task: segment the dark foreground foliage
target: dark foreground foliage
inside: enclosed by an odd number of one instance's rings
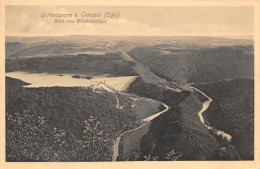
[[[103,91],[103,93],[98,93],[89,88],[65,88],[61,87],[47,88],[25,88],[21,87],[24,83],[16,79],[6,78],[6,118],[7,129],[6,133],[7,151],[7,161],[110,161],[112,156],[112,147],[115,134],[124,127],[129,126],[136,121],[134,113],[128,108],[123,110],[116,108],[116,100],[114,94]],[[120,100],[127,103],[128,99],[121,96]],[[96,131],[92,133],[93,124]]]
[[[99,126],[100,122],[96,120],[93,116],[90,116],[88,120],[85,120],[85,130],[82,131],[83,135],[81,138],[74,138],[74,144],[70,144],[66,137],[68,137],[68,132],[62,129],[58,129],[49,125],[47,120],[43,117],[40,116],[38,117],[33,113],[29,111],[24,111],[20,113],[18,112],[11,114],[7,113],[6,151],[6,160],[9,161],[29,162],[40,161],[106,161],[112,159],[108,150],[108,146],[110,141],[108,133],[103,133]]]

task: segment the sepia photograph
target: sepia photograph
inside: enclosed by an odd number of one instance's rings
[[[7,164],[14,162],[95,162],[132,162],[156,161],[171,162],[179,161],[216,162],[256,162],[255,109],[255,66],[256,52],[255,7],[251,5],[239,6],[206,6],[126,5],[50,5],[5,5],[4,63],[3,75],[4,81],[4,101],[0,100],[4,108],[4,115],[5,133],[1,133],[5,140],[4,149],[4,159]]]

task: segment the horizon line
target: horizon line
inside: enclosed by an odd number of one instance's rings
[[[243,37],[247,39],[254,39],[254,35],[96,35],[78,34],[72,34],[68,35],[5,35],[5,37],[38,37],[58,37],[75,36],[96,36],[119,37],[206,37],[223,38],[240,37],[240,38]]]

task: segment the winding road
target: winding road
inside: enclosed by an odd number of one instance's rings
[[[165,109],[157,113],[141,120],[144,122],[147,122],[141,125],[136,128],[129,130],[121,132],[117,137],[114,144],[113,149],[113,157],[112,161],[116,161],[119,154],[118,149],[120,142],[121,139],[124,134],[137,130],[141,128],[150,123],[153,119],[157,117],[163,113],[169,110],[170,108],[169,106],[161,102],[160,102],[165,108]]]

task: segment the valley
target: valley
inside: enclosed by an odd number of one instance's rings
[[[57,128],[65,131],[64,143],[59,150],[59,157],[68,157],[63,161],[171,161],[179,160],[183,161],[234,160],[252,160],[254,156],[253,145],[253,125],[254,121],[253,100],[253,73],[254,58],[252,42],[248,40],[234,40],[222,38],[153,37],[100,37],[96,39],[92,37],[87,41],[88,37],[77,37],[73,37],[37,39],[29,38],[15,40],[11,36],[7,41],[6,74],[6,115],[12,117],[16,116],[15,112],[31,111],[35,116],[44,117],[48,123],[46,129]],[[85,147],[83,129],[85,120],[91,122],[92,116],[98,119],[101,132],[94,137],[92,132],[92,139],[99,137],[107,143],[96,141],[100,148],[95,148],[94,143]],[[8,145],[8,160],[12,161],[16,160],[12,146],[16,145],[15,138],[11,145]],[[98,159],[86,153],[87,151],[102,154]],[[50,39],[55,40],[58,47],[49,48]],[[9,140],[14,132],[11,127],[6,134]],[[44,161],[59,161],[53,157],[49,160],[41,157],[37,160]],[[102,51],[105,53],[93,54],[84,52],[87,51]],[[28,161],[28,155],[20,154],[24,161]],[[52,50],[63,51],[59,54],[53,54]],[[84,147],[84,153],[74,147]],[[17,147],[21,150],[15,153],[19,154],[24,151],[22,147]],[[201,38],[209,43],[202,41],[197,43]],[[11,50],[15,45],[17,51]],[[48,140],[49,145],[55,144]],[[66,47],[65,43],[72,47]],[[46,144],[45,149],[50,148]]]

